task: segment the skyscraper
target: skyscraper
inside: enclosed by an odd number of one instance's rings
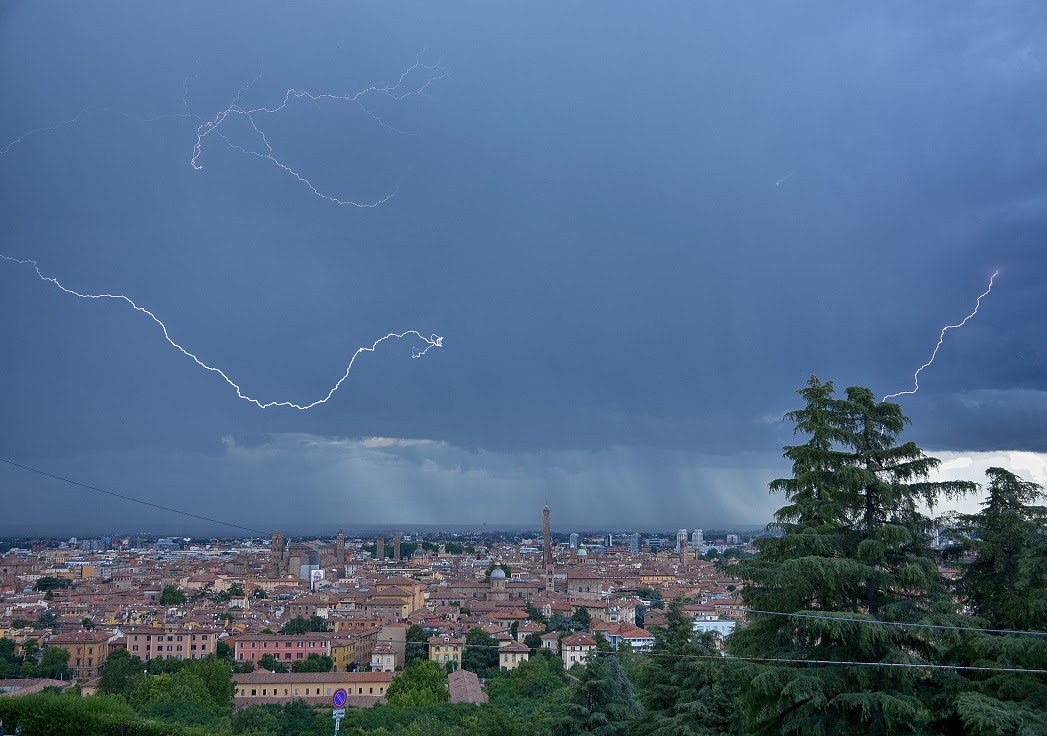
[[[572,533],[570,536],[570,548],[574,549],[578,549],[579,537],[578,533]]]
[[[635,555],[639,553],[640,542],[639,533],[634,533],[629,536],[629,552],[631,555]]]
[[[692,533],[692,545],[696,550],[704,544],[704,539],[703,530],[697,527]]]
[[[680,552],[681,549],[686,550],[688,537],[686,529],[680,529],[677,534],[676,547],[676,552]]]

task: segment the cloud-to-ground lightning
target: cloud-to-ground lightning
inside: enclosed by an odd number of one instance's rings
[[[410,330],[399,333],[389,333],[375,341],[372,345],[358,348],[351,357],[343,375],[327,393],[324,397],[306,404],[300,404],[289,401],[276,401],[262,402],[243,393],[242,388],[223,371],[205,363],[198,357],[171,338],[166,325],[150,311],[140,306],[127,296],[116,294],[84,294],[68,288],[60,283],[56,278],[44,275],[35,260],[27,259],[19,259],[0,254],[0,259],[22,265],[31,265],[41,280],[51,283],[67,294],[83,299],[108,299],[126,302],[136,311],[146,315],[160,327],[167,342],[202,368],[219,375],[230,386],[235,390],[238,397],[263,409],[275,407],[286,407],[304,411],[325,403],[330,399],[348,377],[356,360],[362,353],[375,351],[380,344],[388,340],[413,337],[422,341],[424,348],[415,348],[412,352],[412,358],[419,358],[425,355],[431,348],[443,348],[443,337],[434,334],[427,337],[415,330]]]
[[[927,362],[918,368],[914,374],[914,389],[890,394],[883,397],[882,401],[904,395],[914,395],[919,389],[919,374],[933,363],[938,352],[943,342],[945,335],[948,330],[959,328],[963,326],[978,313],[982,299],[990,293],[995,279],[999,273],[998,269],[991,275],[987,289],[981,294],[978,297],[973,311],[957,324],[949,325],[943,327],[936,345],[930,357]]]
[[[311,180],[276,156],[275,151],[259,119],[265,115],[274,115],[286,109],[293,101],[305,99],[317,103],[324,101],[355,104],[379,124],[391,130],[402,133],[367,106],[367,99],[383,96],[396,100],[425,95],[428,88],[448,72],[439,65],[422,63],[420,57],[394,81],[377,83],[351,94],[317,93],[292,88],[286,90],[280,103],[271,107],[262,106],[252,107],[242,104],[242,98],[261,76],[240,88],[231,102],[210,120],[205,120],[189,111],[189,82],[196,74],[187,77],[184,83],[182,101],[185,112],[144,116],[132,114],[115,107],[87,106],[74,116],[54,124],[33,129],[24,133],[0,148],[0,156],[5,155],[29,137],[75,125],[91,113],[112,112],[131,120],[147,122],[170,118],[188,118],[196,122],[195,139],[189,164],[196,170],[203,169],[202,158],[205,139],[214,133],[231,147],[245,154],[266,159],[305,185],[317,196],[337,204],[365,208],[377,207],[395,195],[395,191],[375,201],[367,202],[341,198],[320,191]],[[235,142],[221,130],[225,123],[239,117],[245,118],[257,137],[260,151]],[[411,82],[421,76],[421,81]]]

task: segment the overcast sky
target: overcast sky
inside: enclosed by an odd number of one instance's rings
[[[577,3],[5,3],[0,10],[0,254],[37,261],[42,273],[83,294],[124,294],[164,322],[172,339],[261,401],[313,402],[329,393],[356,350],[393,331],[443,335],[443,346],[414,361],[419,339],[390,340],[361,355],[332,399],[308,411],[257,407],[167,343],[158,325],[123,301],[78,299],[39,279],[31,266],[0,260],[0,457],[132,496],[263,529],[330,531],[359,524],[537,525],[547,502],[556,528],[760,526],[781,503],[766,482],[788,471],[780,453],[792,432],[780,419],[809,375],[885,393],[906,390],[945,326],[967,316],[995,269],[1001,271],[977,318],[948,334],[918,393],[899,400],[913,424],[905,436],[943,458],[952,477],[980,478],[986,464],[1004,464],[1030,480],[1047,481],[1047,240],[1047,5],[1034,1],[978,3]],[[226,532],[0,464],[1,533]],[[395,94],[365,93],[357,101],[292,99],[279,113],[225,118],[191,165],[198,127],[231,107],[277,108],[289,89],[347,97],[408,72]]]

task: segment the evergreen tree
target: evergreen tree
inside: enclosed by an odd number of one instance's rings
[[[753,623],[730,638],[731,654],[759,659],[801,660],[860,664],[752,664],[747,673],[750,680],[742,697],[754,732],[782,734],[926,733],[933,718],[929,704],[943,685],[927,670],[899,665],[932,663],[940,647],[932,630],[881,624],[885,622],[951,624],[961,621],[930,544],[931,521],[920,507],[974,491],[977,486],[966,482],[927,482],[927,477],[940,463],[911,442],[897,444],[897,438],[908,421],[897,404],[877,401],[871,390],[849,387],[842,398],[835,398],[833,383],[812,378],[800,393],[806,405],[786,416],[808,440],[803,444],[786,447],[784,456],[793,462],[792,477],[771,482],[771,492],[784,492],[787,501],[770,527],[782,535],[758,540],[758,558],[739,562],[734,573],[747,582],[742,593]]]
[[[1041,488],[999,467],[988,468],[987,498],[977,514],[958,515],[956,530],[960,543],[949,549],[951,556],[973,556],[974,560],[964,565],[957,590],[978,618],[974,624],[996,629],[1045,630],[1044,603],[1046,576],[1038,560],[1047,545],[1047,514],[1041,506],[1032,505],[1044,495]],[[989,736],[1047,733],[1047,678],[1041,675],[1006,670],[1047,670],[1047,639],[1020,634],[1008,635],[980,633],[958,637],[946,663],[995,670],[965,671],[953,679],[951,693],[941,699],[945,704],[940,721],[941,731]]]
[[[563,736],[591,733],[601,736],[617,736],[630,733],[634,720],[642,714],[642,707],[636,698],[633,686],[615,655],[594,655],[587,659],[586,666],[569,701],[564,707],[564,713],[556,731]]]
[[[975,614],[985,620],[990,628],[1009,629],[1023,629],[1043,627],[1047,622],[1029,607],[1030,588],[1042,589],[1043,580],[1029,574],[1035,566],[1036,547],[1043,543],[1047,527],[1047,510],[1034,504],[1044,496],[1041,486],[1027,481],[1002,468],[992,467],[985,472],[988,477],[987,496],[978,514],[958,515],[956,530],[960,536],[960,544],[950,550],[955,555],[974,555],[974,560],[964,566],[958,589]]]
[[[424,660],[428,658],[427,640],[428,638],[424,628],[417,624],[412,624],[408,629],[406,633],[405,656],[405,667],[411,665],[416,659],[420,659]]]
[[[677,599],[668,604],[665,627],[654,630],[655,643],[640,679],[641,699],[647,711],[637,730],[646,736],[671,736],[686,734],[696,736],[731,736],[741,733],[741,714],[737,702],[740,683],[735,663],[719,659],[714,634],[695,635],[692,620],[683,609],[681,600]]]
[[[494,637],[486,633],[482,628],[476,627],[470,631],[466,638],[462,659],[462,668],[475,673],[479,678],[487,678],[490,673],[498,671],[498,642]]]

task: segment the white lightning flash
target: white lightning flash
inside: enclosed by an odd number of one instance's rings
[[[29,130],[0,148],[0,156],[5,155],[28,138],[75,125],[91,113],[114,113],[130,120],[148,122],[171,118],[188,118],[196,124],[196,136],[190,162],[195,171],[204,168],[200,162],[203,152],[204,139],[214,133],[231,147],[245,154],[266,159],[307,186],[316,196],[337,204],[365,208],[377,207],[396,195],[396,189],[376,201],[364,202],[341,198],[322,192],[305,176],[276,157],[274,149],[256,117],[279,113],[296,100],[307,99],[314,102],[327,101],[354,103],[380,125],[396,132],[403,133],[367,107],[366,100],[371,97],[384,96],[397,100],[415,96],[424,96],[429,87],[448,73],[438,64],[431,65],[421,63],[419,54],[414,64],[401,73],[395,82],[377,83],[352,94],[313,93],[292,88],[287,90],[281,103],[274,107],[247,107],[241,104],[241,99],[261,75],[239,89],[236,95],[226,108],[206,122],[189,110],[189,83],[197,74],[191,75],[184,80],[182,100],[184,112],[144,116],[129,113],[116,107],[104,107],[89,105],[72,117],[54,124]],[[236,116],[245,117],[264,149],[256,150],[232,141],[220,130],[224,123]],[[420,75],[424,75],[422,81],[411,84]]]
[[[903,395],[914,395],[920,388],[918,379],[919,375],[923,370],[931,365],[935,359],[937,353],[943,342],[945,334],[948,330],[958,328],[963,326],[978,313],[982,299],[990,293],[995,279],[999,272],[998,270],[992,274],[987,288],[983,293],[978,296],[974,310],[961,321],[957,324],[944,326],[942,330],[938,341],[928,361],[917,369],[914,375],[914,389],[907,391],[903,391],[887,395],[883,397],[882,401]]]
[[[262,402],[243,393],[240,386],[221,370],[206,364],[171,338],[165,324],[150,311],[138,305],[127,296],[116,294],[84,294],[65,287],[56,278],[43,275],[36,261],[28,259],[17,259],[0,253],[0,259],[23,265],[31,265],[40,279],[53,284],[66,293],[82,299],[105,299],[122,300],[131,306],[135,311],[145,314],[160,327],[167,342],[202,368],[219,375],[235,390],[238,397],[263,409],[275,407],[288,407],[303,411],[327,402],[347,379],[358,356],[365,352],[374,352],[381,343],[394,338],[401,339],[410,336],[418,338],[425,344],[425,348],[417,348],[412,351],[412,358],[419,358],[425,355],[431,348],[443,348],[443,337],[434,334],[427,337],[412,329],[401,333],[390,333],[378,339],[369,347],[360,347],[353,353],[343,375],[326,394],[323,398],[303,405],[288,401],[278,401]]]
[[[279,113],[293,101],[303,98],[316,102],[322,100],[355,103],[382,126],[397,130],[365,106],[365,99],[370,96],[383,95],[399,100],[412,96],[424,95],[427,88],[446,75],[446,71],[438,65],[426,65],[416,58],[415,63],[401,74],[395,82],[386,82],[375,84],[353,94],[341,95],[326,93],[317,94],[295,89],[288,89],[281,103],[274,107],[264,107],[247,108],[238,103],[246,88],[241,89],[228,107],[217,114],[214,118],[199,125],[196,132],[196,141],[190,163],[195,170],[204,168],[200,162],[204,140],[209,134],[216,133],[231,146],[246,154],[265,158],[304,184],[317,196],[337,204],[365,208],[376,207],[395,195],[395,190],[377,201],[363,202],[339,198],[322,192],[307,178],[277,158],[265,132],[259,126],[255,116]],[[232,142],[218,130],[232,116],[244,116],[264,146],[264,151],[254,151]],[[417,89],[408,86],[413,73],[420,70],[429,75]]]
[[[779,187],[795,173],[794,171],[789,171],[787,174],[776,181],[776,186]]]

